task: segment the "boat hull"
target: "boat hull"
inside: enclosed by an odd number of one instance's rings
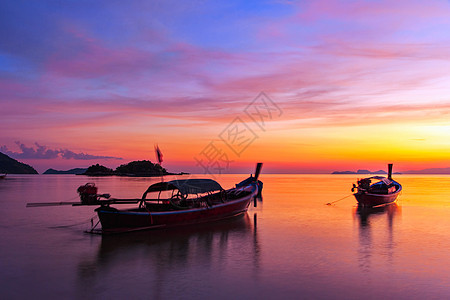
[[[233,217],[246,212],[252,199],[257,195],[259,189],[255,188],[253,192],[241,198],[228,202],[207,207],[182,210],[157,212],[151,212],[143,210],[117,210],[111,207],[100,207],[96,210],[98,214],[100,222],[102,226],[102,233],[116,233],[140,230],[163,228],[167,228],[216,221],[227,218]]]
[[[364,206],[372,206],[370,207],[389,204],[395,202],[400,192],[401,191],[397,191],[397,192],[389,194],[374,194],[363,192],[359,192],[354,194],[354,196],[359,204],[363,205]]]

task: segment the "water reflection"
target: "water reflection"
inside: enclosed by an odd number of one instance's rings
[[[251,217],[247,214],[231,219],[213,223],[168,230],[137,232],[128,234],[102,237],[96,256],[84,258],[79,264],[78,273],[78,283],[82,290],[89,296],[89,290],[95,291],[108,278],[117,284],[117,276],[124,276],[123,280],[139,280],[151,290],[152,297],[160,298],[168,292],[174,283],[174,279],[178,281],[188,274],[195,274],[201,278],[205,270],[212,269],[226,270],[232,261],[239,262],[240,267],[249,267],[253,269],[254,277],[258,275],[260,256],[260,249],[256,224],[257,217],[255,212]],[[133,274],[127,274],[129,269],[134,270]],[[123,268],[128,265],[133,268]]]
[[[368,272],[371,270],[372,260],[379,259],[392,266],[394,262],[393,258],[395,249],[394,230],[394,221],[401,211],[398,205],[395,202],[394,204],[372,208],[359,205],[358,206],[355,213],[359,222],[359,250],[358,254],[359,262],[359,266],[363,272]]]
[[[393,220],[395,216],[399,211],[399,207],[396,203],[392,203],[394,204],[377,207],[370,207],[359,205],[358,205],[356,209],[356,213],[358,214],[360,222],[360,226],[363,227],[370,226],[370,223],[369,218],[374,216],[383,214],[387,214],[387,218],[389,226],[392,230]]]

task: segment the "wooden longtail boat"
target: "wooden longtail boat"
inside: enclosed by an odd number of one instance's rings
[[[353,194],[356,199],[360,205],[372,207],[377,206],[389,204],[395,202],[398,196],[402,190],[401,184],[397,182],[392,179],[392,164],[388,164],[388,177],[378,176],[374,176],[362,179],[357,181],[357,185],[353,183],[352,192],[357,191]],[[372,183],[373,180],[376,183]]]
[[[238,184],[233,188],[225,190],[216,181],[209,179],[194,179],[174,180],[166,182],[159,182],[152,185],[145,191],[141,199],[119,199],[111,198],[109,194],[97,194],[97,188],[92,182],[77,188],[82,202],[40,203],[28,203],[28,207],[69,204],[74,206],[89,205],[100,206],[94,210],[97,212],[102,229],[95,231],[95,225],[90,232],[101,233],[117,233],[148,229],[167,228],[216,221],[237,216],[246,212],[252,200],[256,203],[256,199],[262,188],[262,182],[258,178],[262,165],[258,162],[255,177],[251,176]],[[118,209],[112,206],[120,204],[138,204],[135,208]],[[158,197],[150,199],[146,196],[156,193]],[[168,197],[161,197],[161,194],[168,194]]]

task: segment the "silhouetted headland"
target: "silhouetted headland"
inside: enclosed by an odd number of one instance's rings
[[[0,173],[17,174],[38,174],[38,172],[32,167],[26,164],[20,162],[0,152]]]

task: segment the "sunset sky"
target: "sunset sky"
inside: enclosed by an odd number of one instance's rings
[[[450,167],[450,0],[419,1],[411,0],[388,1],[376,0],[354,1],[205,1],[13,1],[0,1],[0,99],[1,109],[0,152],[32,165],[41,173],[49,168],[64,170],[99,163],[112,168],[134,160],[155,160],[154,145],[158,144],[164,156],[163,166],[170,171],[207,172],[218,173],[251,172],[255,162],[264,161],[266,173],[329,172],[336,170],[385,169],[388,162],[393,162],[395,171],[440,167]]]

